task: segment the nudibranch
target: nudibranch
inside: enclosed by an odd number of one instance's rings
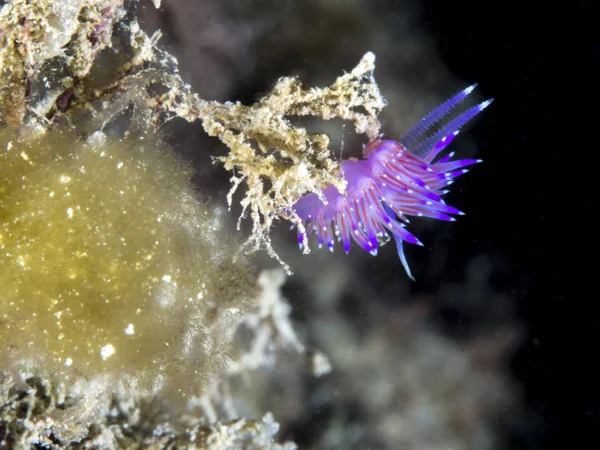
[[[452,160],[454,152],[438,158],[459,133],[460,129],[491,104],[492,98],[466,110],[445,124],[439,123],[476,88],[476,84],[466,88],[437,107],[427,115],[400,140],[384,140],[382,134],[363,147],[364,159],[343,159],[340,164],[340,174],[347,182],[346,190],[342,194],[331,184],[322,193],[328,204],[323,203],[317,194],[311,193],[300,198],[294,205],[294,210],[303,222],[307,234],[315,232],[320,249],[324,244],[333,252],[336,239],[342,242],[346,254],[351,249],[351,239],[372,255],[377,255],[378,247],[390,239],[390,234],[395,240],[399,257],[409,277],[414,280],[404,253],[403,242],[424,245],[406,229],[410,216],[427,217],[447,221],[455,221],[454,215],[464,215],[461,211],[445,203],[442,197],[455,178],[468,172],[467,167],[483,161],[479,159]],[[298,242],[301,249],[305,244],[308,236],[298,227]]]

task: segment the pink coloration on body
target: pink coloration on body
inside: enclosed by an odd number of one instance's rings
[[[491,99],[467,110],[429,136],[424,136],[430,130],[474,89],[475,84],[460,92],[435,109],[425,117],[399,141],[385,140],[380,136],[369,142],[363,149],[364,160],[343,160],[340,164],[342,175],[347,182],[346,192],[342,195],[333,185],[322,190],[328,205],[323,203],[315,193],[306,194],[296,202],[294,209],[303,222],[307,222],[307,234],[315,232],[320,247],[325,244],[333,252],[336,238],[343,243],[344,250],[348,253],[353,240],[372,255],[376,255],[380,245],[388,240],[390,234],[394,237],[400,259],[409,277],[414,280],[404,254],[403,242],[424,245],[405,228],[409,221],[408,216],[428,217],[448,221],[455,221],[454,215],[463,215],[461,211],[445,203],[441,196],[447,193],[446,187],[453,183],[453,179],[469,171],[465,167],[481,162],[478,158],[452,161],[453,153],[434,161],[437,157],[455,138],[462,127],[490,104]],[[306,236],[298,231],[298,242],[301,248],[306,241]]]

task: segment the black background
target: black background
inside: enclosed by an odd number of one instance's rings
[[[528,325],[528,333],[512,364],[514,374],[523,384],[526,405],[540,418],[538,424],[515,433],[512,448],[592,448],[598,445],[598,379],[596,365],[600,321],[597,311],[596,195],[598,146],[596,132],[598,125],[598,92],[600,48],[597,25],[598,9],[590,2],[564,2],[551,6],[532,3],[429,1],[424,8],[425,24],[437,38],[444,62],[454,74],[468,80],[478,80],[485,97],[494,97],[495,101],[472,131],[485,153],[485,163],[470,175],[469,184],[478,188],[461,191],[461,208],[469,211],[469,220],[454,239],[452,253],[459,263],[475,253],[486,252],[508,254],[511,266],[500,283],[518,295],[518,317]],[[479,239],[469,238],[475,231]]]

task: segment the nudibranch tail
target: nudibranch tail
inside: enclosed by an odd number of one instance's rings
[[[457,94],[432,111],[399,141],[385,140],[380,136],[370,141],[364,148],[365,160],[343,160],[340,165],[342,175],[347,182],[346,190],[343,195],[332,184],[321,192],[327,201],[326,206],[315,193],[306,194],[295,203],[294,210],[307,227],[298,227],[298,242],[301,249],[307,238],[300,229],[305,228],[307,234],[315,233],[320,248],[325,244],[333,253],[335,240],[342,242],[345,253],[349,252],[352,240],[373,255],[377,255],[378,247],[388,241],[391,235],[396,241],[398,256],[409,277],[414,280],[404,252],[403,242],[419,245],[424,245],[406,229],[410,216],[424,217],[453,222],[456,216],[465,214],[446,203],[441,197],[449,192],[446,187],[452,184],[455,178],[468,172],[467,167],[483,161],[479,159],[452,160],[454,152],[435,160],[440,153],[455,139],[460,129],[488,106],[492,100],[486,101],[468,109],[448,122],[428,137],[424,136],[473,91],[476,85],[472,85]]]

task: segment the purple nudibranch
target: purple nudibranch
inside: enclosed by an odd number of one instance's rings
[[[333,252],[336,239],[341,242],[347,254],[351,246],[351,239],[372,255],[376,255],[380,245],[388,240],[390,234],[394,237],[400,259],[409,277],[414,280],[404,253],[403,242],[424,245],[406,229],[410,216],[428,217],[448,221],[455,221],[454,215],[464,215],[461,211],[445,203],[441,196],[447,193],[446,187],[453,183],[455,178],[467,172],[466,167],[483,161],[479,159],[452,160],[454,152],[435,160],[458,134],[460,129],[488,106],[493,98],[468,109],[445,124],[439,123],[476,88],[476,84],[468,87],[446,101],[429,113],[403,137],[397,141],[384,139],[382,134],[363,147],[363,160],[342,160],[340,166],[341,174],[347,182],[346,192],[342,195],[332,184],[322,191],[328,203],[324,204],[315,193],[306,194],[295,203],[294,210],[306,225],[307,235],[315,231],[320,249],[324,244]],[[299,229],[298,242],[302,249],[307,237]]]

